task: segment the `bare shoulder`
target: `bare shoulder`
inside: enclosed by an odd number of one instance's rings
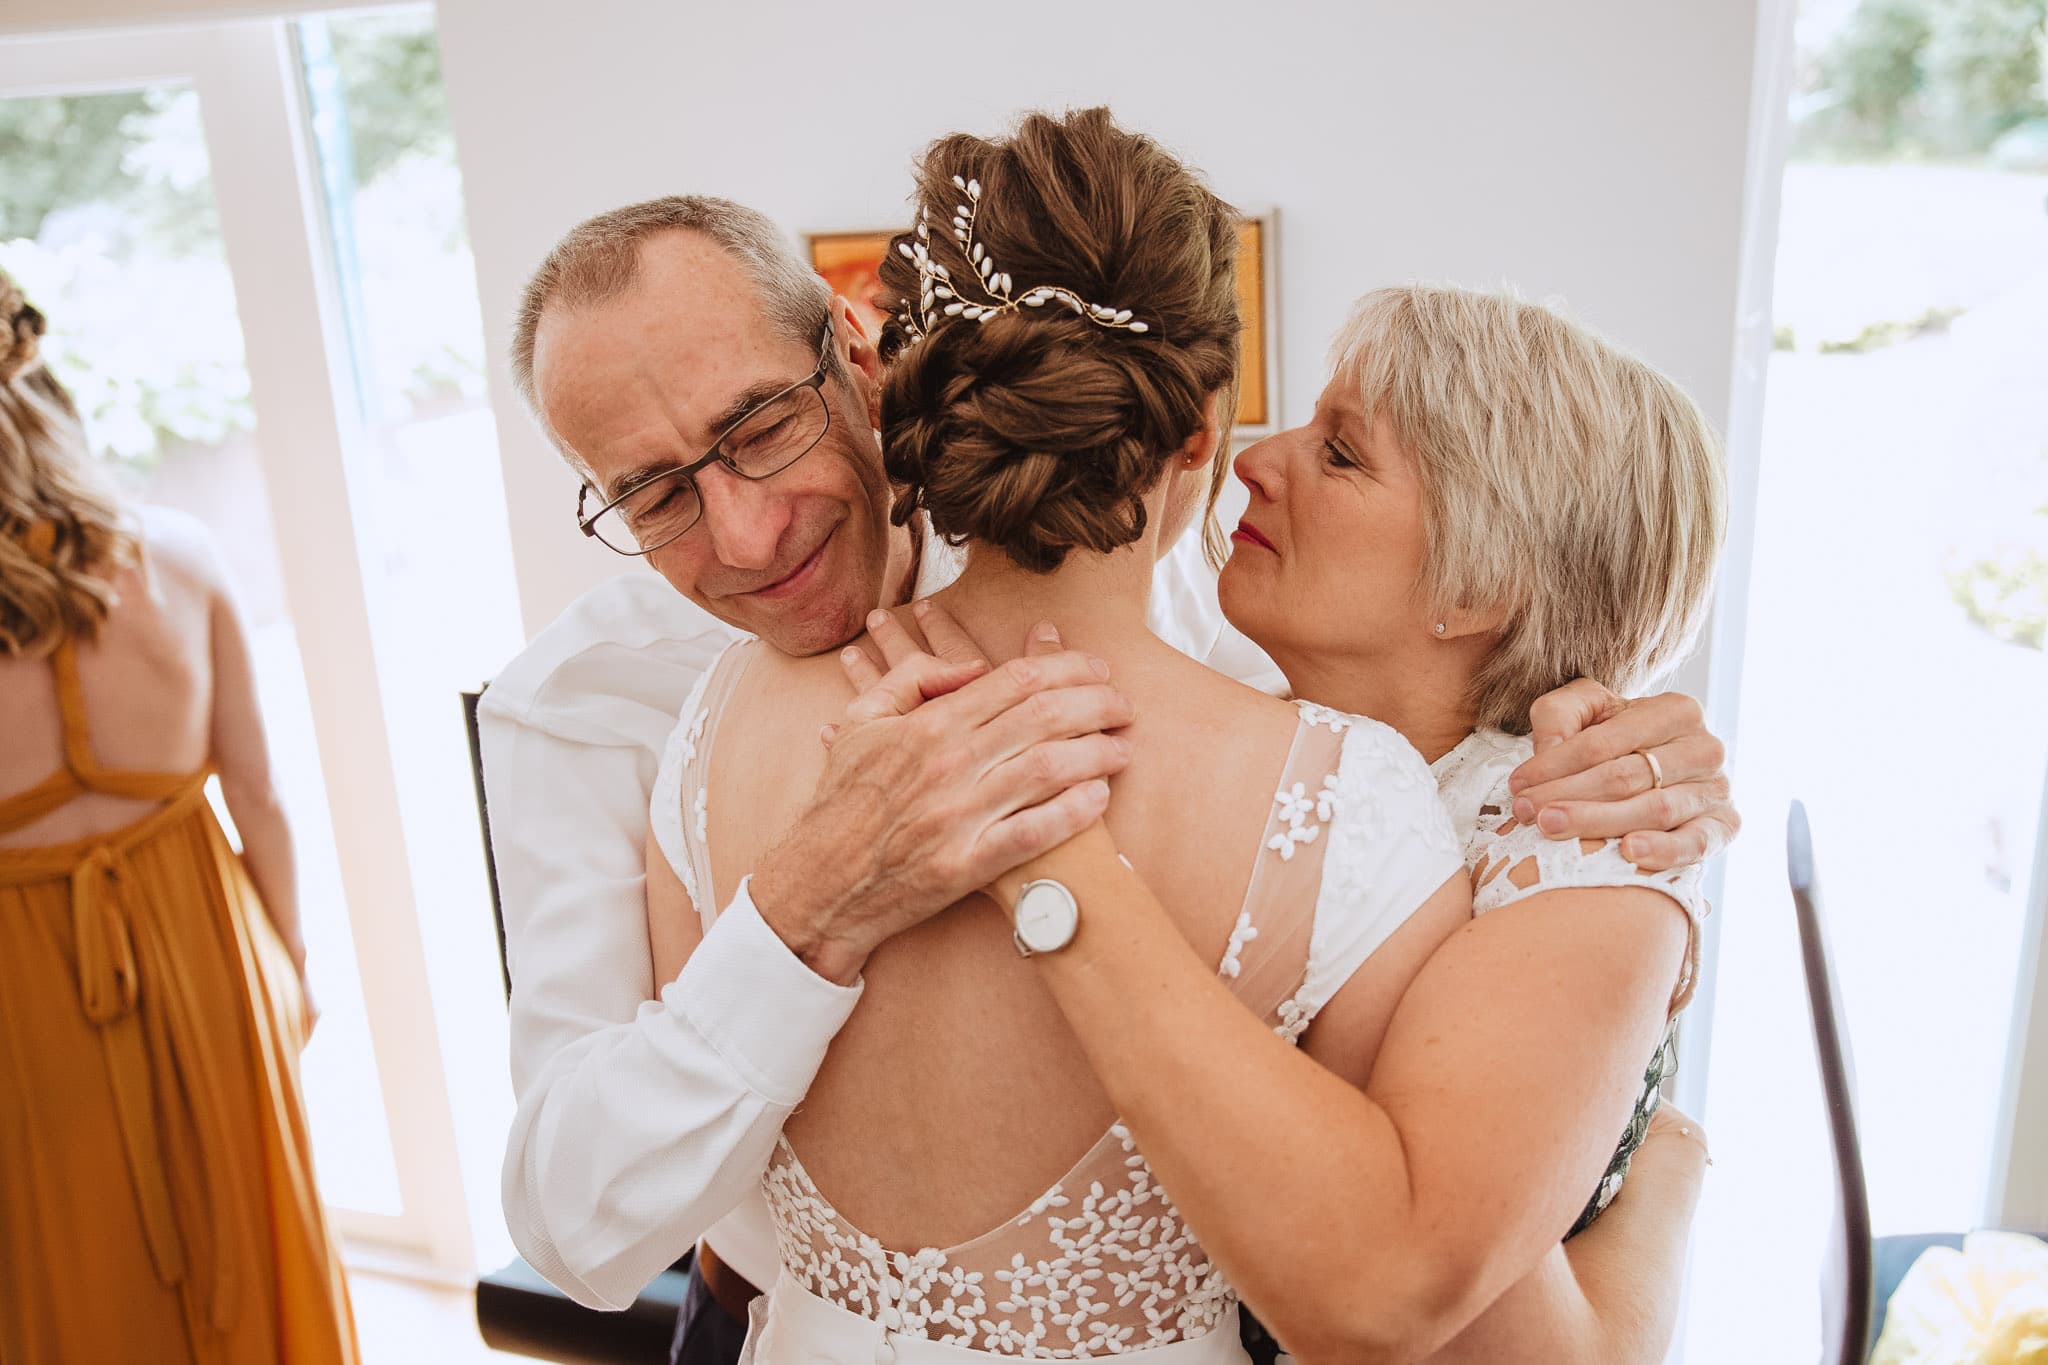
[[[1255,688],[1188,655],[1166,641],[1147,636],[1146,671],[1155,685],[1167,687],[1202,707],[1221,707],[1240,718],[1288,719],[1295,715],[1295,704]]]
[[[227,595],[228,582],[218,543],[208,526],[188,513],[161,505],[149,505],[140,510],[145,563],[152,575],[167,581],[165,586],[175,586],[211,599]]]
[[[778,715],[795,717],[842,711],[853,693],[834,650],[811,656],[790,656],[757,639],[746,644],[745,670],[741,690],[747,698],[762,701]],[[734,706],[739,707],[740,697],[734,697]]]

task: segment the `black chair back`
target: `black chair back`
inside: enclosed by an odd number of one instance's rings
[[[1836,1217],[1823,1296],[1823,1365],[1864,1365],[1869,1352],[1873,1296],[1873,1272],[1870,1212],[1856,1119],[1847,1024],[1818,897],[1810,830],[1803,803],[1792,802],[1787,831],[1788,873],[1797,920],[1814,1038],[1827,1111],[1836,1176]]]
[[[478,707],[484,689],[461,692],[476,801],[478,810],[489,893],[493,912],[504,988],[509,1002],[511,983],[504,919],[490,830],[490,822],[481,755],[478,716]]]

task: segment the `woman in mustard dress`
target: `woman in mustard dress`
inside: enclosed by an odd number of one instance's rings
[[[290,836],[272,784],[247,647],[211,542],[196,522],[166,513],[127,514],[97,486],[75,406],[36,355],[44,320],[0,271],[0,1364],[97,1365],[114,1362],[352,1364],[358,1357],[344,1280],[316,1190],[297,1064],[313,1018],[304,989]],[[216,772],[245,849],[232,849],[206,798],[205,782]]]

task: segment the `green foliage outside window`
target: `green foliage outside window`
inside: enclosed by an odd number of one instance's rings
[[[1811,69],[1795,146],[1802,154],[1854,158],[1884,156],[1973,159],[1992,153],[2003,135],[2048,117],[2048,0],[1865,0],[1819,54]]]
[[[211,445],[253,425],[242,344],[214,201],[198,98],[189,88],[168,84],[138,91],[0,99],[0,261],[52,320],[44,354],[78,399],[98,448],[111,458],[147,467],[175,444]],[[327,28],[348,114],[362,290],[377,303],[389,303],[393,324],[377,329],[368,344],[387,412],[444,395],[479,393],[482,369],[454,155],[432,18],[418,11],[332,20]]]

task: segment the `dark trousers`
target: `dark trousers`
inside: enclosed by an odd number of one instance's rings
[[[736,1365],[746,1336],[747,1324],[732,1317],[713,1297],[693,1257],[684,1304],[679,1317],[670,1352],[670,1365]]]

